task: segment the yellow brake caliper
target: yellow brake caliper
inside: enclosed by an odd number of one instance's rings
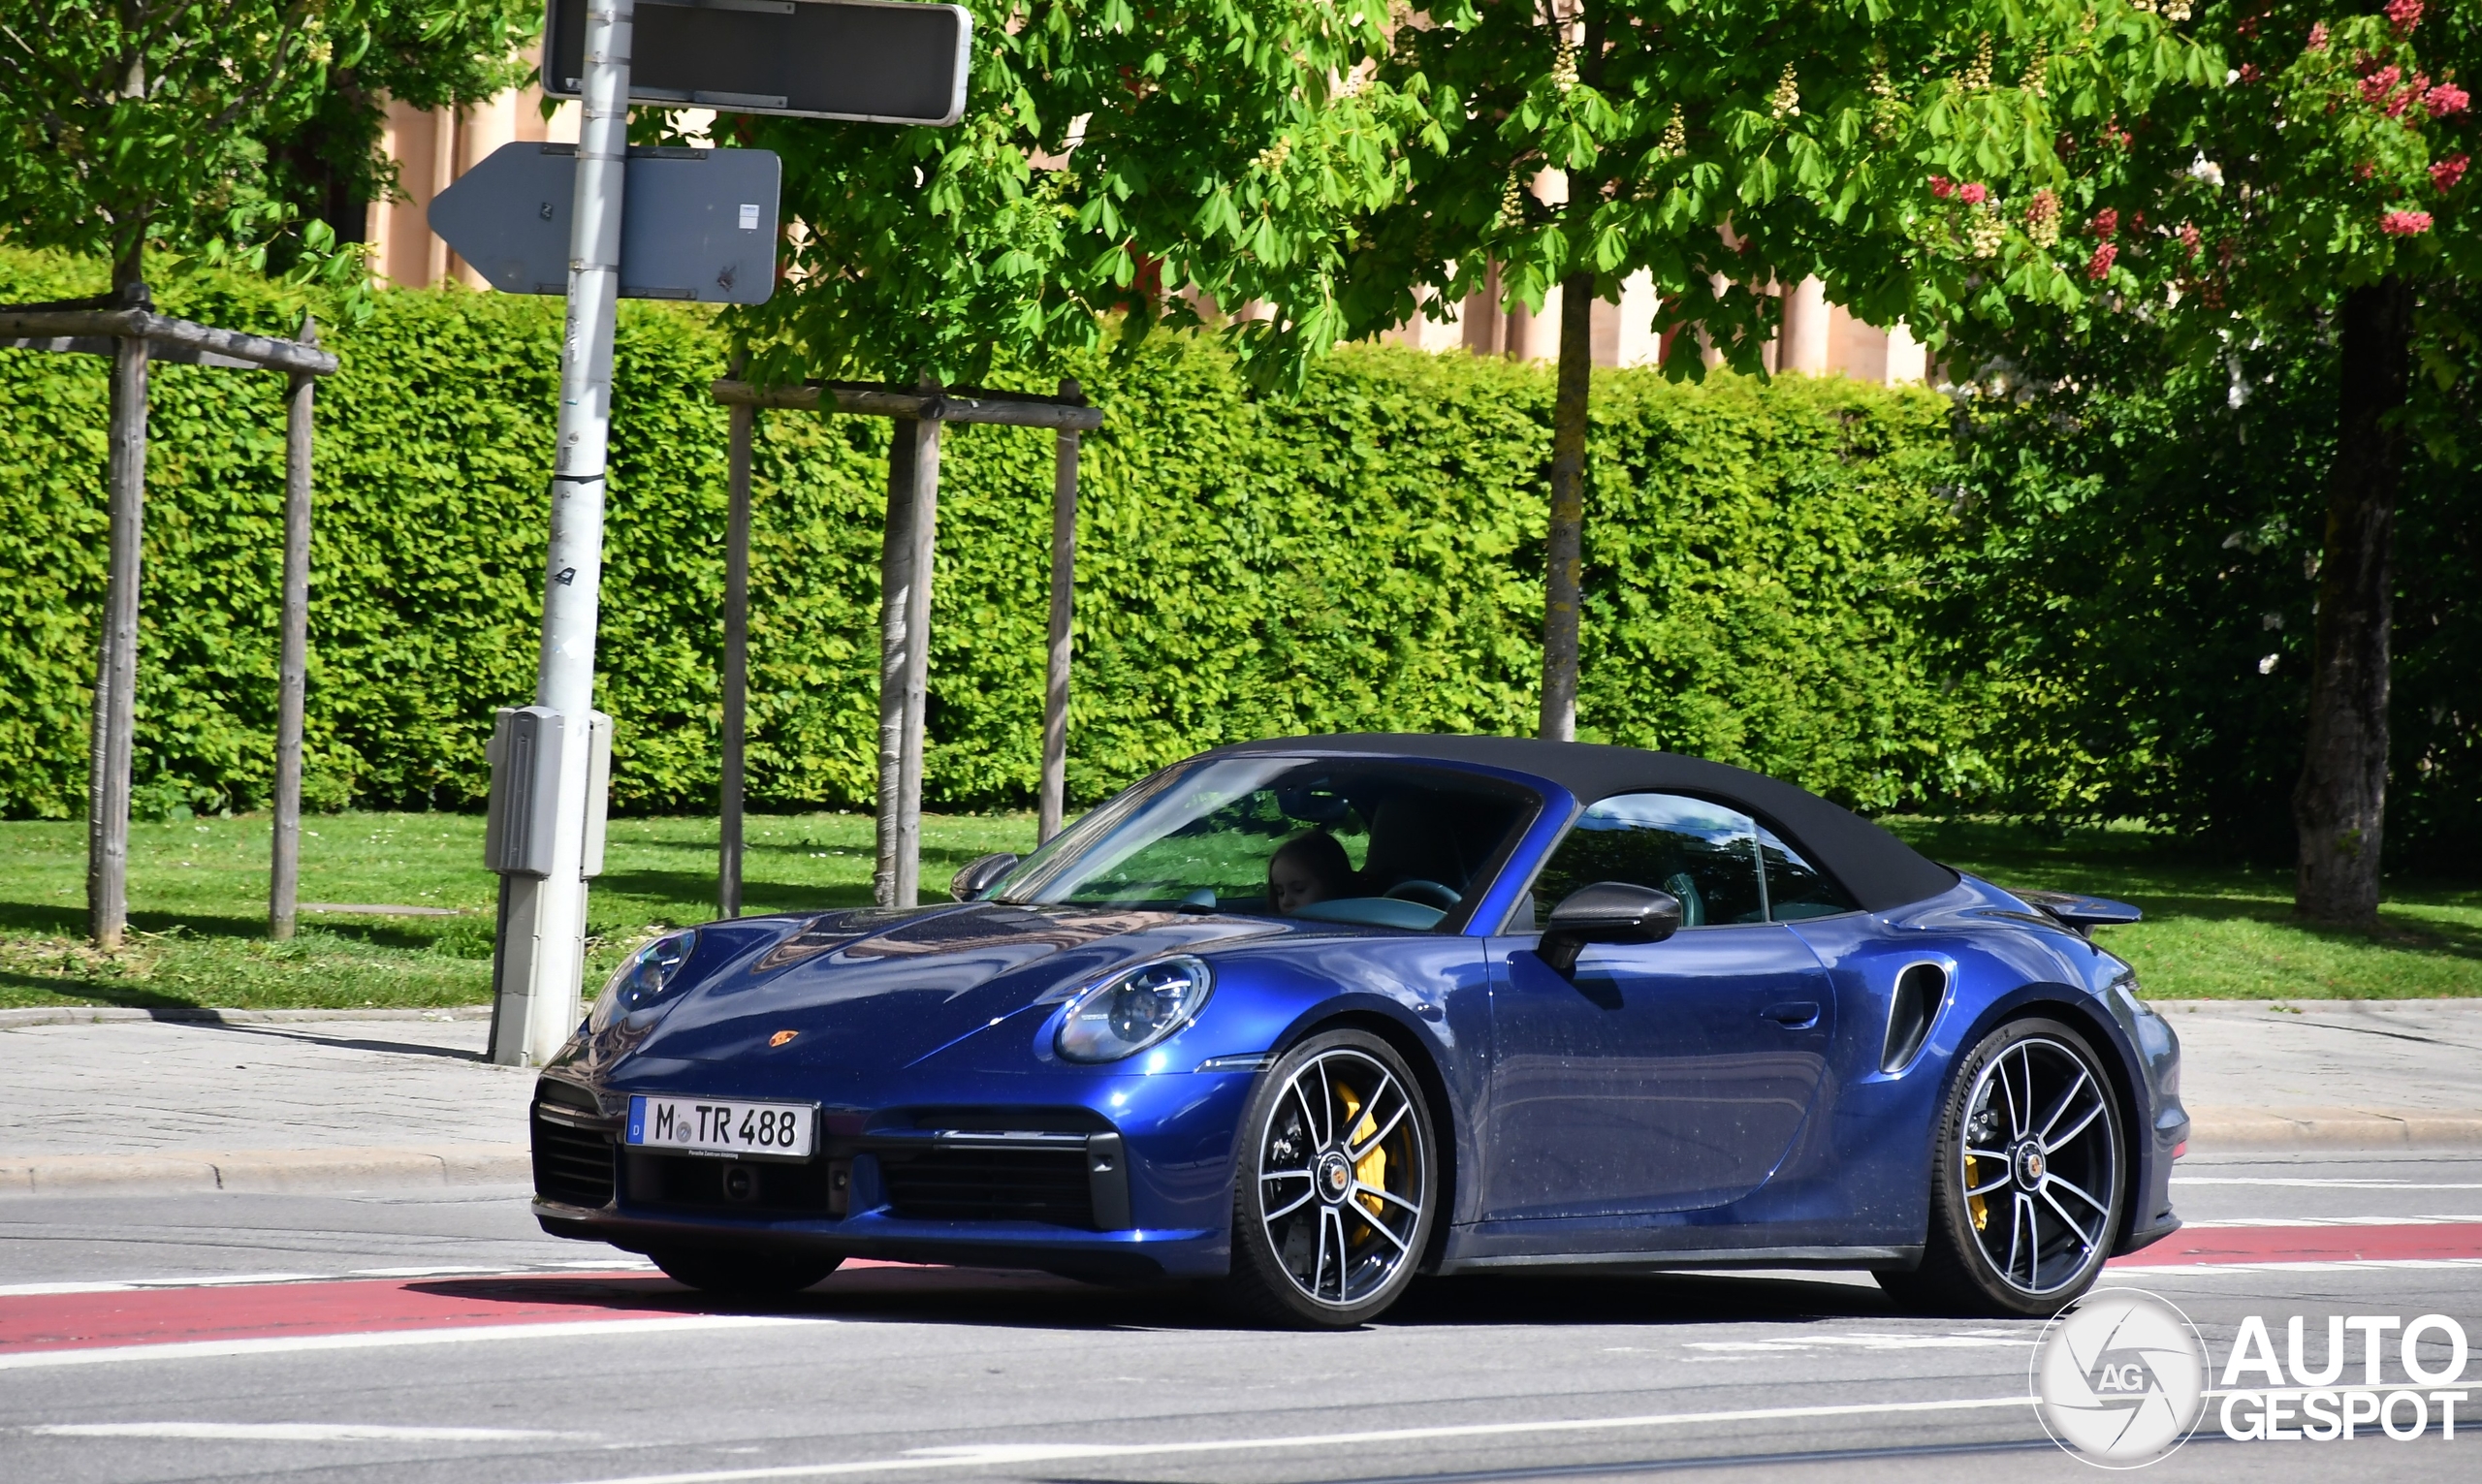
[[[1967,1202],[1970,1217],[1977,1232],[1987,1229],[1988,1212],[1985,1197],[1976,1194],[1968,1196]],[[1964,1160],[1965,1179],[1969,1189],[1980,1184],[1976,1158],[1969,1153]]]
[[[1347,1121],[1355,1121],[1347,1145],[1374,1137],[1378,1131],[1374,1118],[1363,1113],[1363,1104],[1357,1093],[1349,1087],[1339,1084],[1337,1089],[1340,1100],[1345,1104]],[[1362,1185],[1376,1189],[1384,1189],[1386,1158],[1384,1149],[1375,1146],[1353,1164],[1355,1178]],[[1375,1217],[1384,1215],[1384,1205],[1378,1196],[1366,1193],[1356,1197],[1357,1201]]]

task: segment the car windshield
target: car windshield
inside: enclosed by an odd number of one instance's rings
[[[1533,792],[1495,779],[1400,761],[1253,756],[1206,760],[1168,770],[1100,806],[1012,871],[992,896],[1002,901],[1240,913],[1423,931],[1459,918],[1488,885],[1520,830],[1541,806]]]

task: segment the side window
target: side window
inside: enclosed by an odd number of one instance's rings
[[[1757,828],[1748,816],[1704,801],[1667,794],[1631,794],[1604,800],[1585,810],[1543,868],[1534,887],[1537,927],[1562,899],[1581,887],[1601,881],[1615,881],[1667,891],[1681,900],[1683,927],[1763,922],[1766,918],[1758,871]]]
[[[1770,921],[1786,921],[1826,916],[1859,909],[1857,903],[1787,843],[1761,825],[1758,834]]]

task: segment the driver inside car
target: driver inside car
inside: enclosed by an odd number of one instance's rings
[[[1267,893],[1270,905],[1276,912],[1289,917],[1310,904],[1353,895],[1355,874],[1343,846],[1324,830],[1313,830],[1289,839],[1271,856],[1267,869]]]

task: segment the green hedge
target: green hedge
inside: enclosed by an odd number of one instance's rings
[[[1342,729],[1532,730],[1551,380],[1543,368],[1375,348],[1338,353],[1296,400],[1257,397],[1212,341],[1161,336],[1133,363],[1073,365],[1108,421],[1085,445],[1071,792],[1089,801],[1157,766],[1226,739]],[[1581,725],[1590,735],[1747,763],[1876,808],[1951,796],[1982,779],[1970,716],[1942,679],[1944,645],[1923,627],[1925,566],[1954,542],[1944,401],[1838,380],[1675,386],[1632,370],[1597,382]],[[313,803],[469,807],[482,796],[491,710],[532,690],[559,319],[557,301],[450,291],[383,293],[367,323],[322,332],[344,367],[319,389],[309,744]],[[277,377],[167,365],[154,374],[137,776],[142,812],[250,806],[269,790],[282,447]],[[703,806],[716,789],[725,423],[703,390],[721,365],[721,339],[697,311],[632,303],[621,314],[599,693],[616,718],[616,802],[634,810]],[[767,805],[867,804],[874,777],[876,572],[887,425],[778,411],[761,420],[753,540],[752,795]],[[100,358],[0,354],[0,814],[62,817],[81,807],[92,648],[103,578],[105,364]],[[1024,429],[955,427],[943,445],[927,792],[946,806],[1023,803],[1035,785],[1052,439]],[[302,305],[254,281],[207,277],[167,291],[166,308],[224,325],[288,332]],[[91,291],[90,272],[0,248],[0,300]]]

